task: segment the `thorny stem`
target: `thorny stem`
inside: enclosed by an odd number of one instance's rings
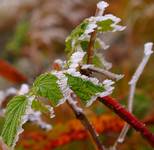
[[[80,120],[80,121],[83,125],[85,128],[86,129],[87,129],[92,138],[96,145],[98,149],[99,150],[105,150],[105,148],[100,141],[99,142],[98,136],[94,128],[89,121],[85,115],[82,111],[82,109],[80,112],[80,108],[78,111],[76,107],[71,101],[67,100],[67,103],[70,107],[74,113],[77,119]],[[74,99],[74,98],[72,95],[71,97]]]
[[[145,124],[141,122],[132,114],[127,110],[120,104],[119,104],[117,100],[116,100],[111,97],[108,96],[104,97],[98,98],[100,99],[98,100],[109,108],[111,109],[120,117],[130,125],[137,131],[140,132],[140,133],[149,143],[153,148],[154,146],[154,134],[153,134],[146,128]]]

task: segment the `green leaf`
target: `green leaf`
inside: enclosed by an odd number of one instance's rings
[[[54,75],[50,73],[46,73],[41,75],[35,80],[35,81],[33,85],[32,90],[34,94],[34,95],[41,96],[47,98],[51,101],[54,106],[58,104],[59,104],[60,100],[63,99],[63,95],[57,82],[58,80],[58,78]]]
[[[74,51],[75,51],[74,47],[72,47],[72,42],[75,41],[75,46],[79,44],[77,43],[81,42],[77,39],[85,32],[87,25],[88,27],[89,22],[86,20],[84,20],[81,24],[76,27],[67,38],[65,42],[65,47],[66,45],[65,50],[65,52],[68,54],[69,58]]]
[[[94,54],[93,58],[93,62],[92,63],[95,67],[99,67],[102,68],[103,67],[104,68],[105,64],[104,66],[103,61],[100,60],[102,59],[104,59],[96,54]],[[87,55],[86,54],[83,60],[83,63],[86,63],[87,59]]]
[[[23,122],[22,118],[25,114],[27,109],[27,107],[29,104],[29,103],[26,96],[17,96],[13,98],[8,104],[6,110],[6,116],[5,121],[1,135],[4,141],[8,146],[12,147],[15,141],[16,137],[17,136],[21,126]]]
[[[83,51],[87,51],[89,43],[89,41],[81,41],[80,45],[81,43],[81,46],[82,50],[83,48]],[[94,49],[98,49],[102,47],[101,46],[98,40],[96,40],[94,45]]]
[[[93,58],[93,64],[97,67],[104,67],[104,65],[101,60],[101,58],[97,55],[95,54]],[[103,59],[103,58],[102,57],[102,59]]]
[[[97,85],[90,81],[85,79],[83,79],[80,77],[76,77],[69,74],[66,74],[66,75],[68,78],[68,83],[70,87],[75,93],[82,101],[85,105],[86,104],[90,101],[93,96],[96,96],[96,94],[101,93],[105,91],[104,87],[100,85]]]
[[[37,100],[34,100],[32,104],[32,109],[36,111],[39,111],[43,113],[48,113],[50,111],[48,109],[44,104]]]
[[[114,30],[113,29],[113,27],[111,25],[113,24],[113,20],[109,19],[105,20],[97,22],[98,28],[99,33],[100,32],[105,32]]]

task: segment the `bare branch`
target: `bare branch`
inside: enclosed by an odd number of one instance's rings
[[[128,101],[128,111],[131,112],[133,111],[133,104],[135,92],[136,86],[137,83],[146,65],[147,64],[150,57],[153,52],[152,49],[153,43],[146,43],[145,45],[144,56],[141,62],[133,76],[130,82],[129,81],[130,87],[130,91]],[[126,123],[121,132],[117,140],[114,145],[114,147],[116,147],[118,143],[123,143],[125,139],[125,137],[130,127],[127,123]]]
[[[102,97],[98,99],[98,100],[112,110],[121,118],[133,127],[136,131],[140,132],[140,133],[149,143],[153,148],[154,146],[154,134],[151,133],[148,129],[149,128],[146,128],[145,124],[140,121],[132,114],[126,109],[116,100],[111,97],[107,96],[106,97]],[[114,147],[113,148],[114,150]]]
[[[113,80],[116,80],[117,81],[124,77],[124,75],[120,75],[116,74],[104,69],[95,67],[92,65],[83,65],[81,69],[86,69],[93,72],[99,73]]]
[[[101,143],[98,138],[98,135],[93,127],[90,123],[86,116],[85,115],[82,110],[82,107],[81,109],[78,105],[77,107],[77,103],[76,96],[73,94],[72,93],[70,97],[67,101],[67,102],[70,107],[73,111],[76,116],[76,118],[80,120],[80,121],[83,125],[89,132],[92,138],[96,144],[99,150],[105,150],[105,148]]]

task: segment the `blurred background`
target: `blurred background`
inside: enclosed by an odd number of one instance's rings
[[[14,87],[19,88],[21,84],[27,82],[31,84],[38,75],[52,68],[52,64],[54,60],[59,58],[64,60],[66,56],[64,52],[65,45],[65,39],[76,25],[77,25],[85,18],[94,15],[98,0],[10,0],[0,0],[0,90],[5,90],[10,87]],[[120,103],[125,104],[128,96],[128,92],[129,88],[128,83],[132,75],[143,57],[143,46],[145,42],[154,42],[154,0],[106,0],[111,5],[107,8],[106,13],[112,13],[122,19],[122,24],[128,27],[123,32],[108,34],[104,34],[103,38],[110,46],[109,50],[104,52],[107,60],[113,63],[112,71],[117,73],[124,74],[126,77],[117,83],[113,96],[119,99]],[[43,118],[53,125],[53,130],[46,132],[33,123],[27,123],[25,126],[25,131],[20,137],[20,139],[16,147],[16,150],[70,150],[94,150],[95,148],[93,143],[89,136],[79,121],[76,120],[73,114],[66,104],[57,108],[56,109],[56,118],[50,120],[43,116]],[[152,56],[138,84],[135,97],[134,112],[137,117],[146,122],[150,130],[154,132],[154,112],[153,108],[154,104],[154,94],[153,90],[154,80],[154,71],[153,67],[154,63],[154,56]],[[100,139],[108,146],[112,145],[116,139],[124,123],[122,120],[121,120],[109,110],[101,104],[96,102],[91,108],[85,109],[86,114],[100,134]],[[118,146],[118,150],[152,150],[140,135],[133,130],[130,130],[126,139],[125,143]],[[0,133],[3,124],[4,118],[0,117]],[[11,98],[10,95],[7,99]]]

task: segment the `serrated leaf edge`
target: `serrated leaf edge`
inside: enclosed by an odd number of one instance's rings
[[[19,122],[21,122],[17,130],[17,133],[14,139],[14,141],[11,147],[11,150],[13,150],[19,138],[19,135],[25,130],[21,127],[28,121],[28,117],[27,117],[31,111],[32,107],[31,109],[32,103],[35,98],[34,96],[26,96],[28,101],[28,105],[27,103],[25,114],[21,117],[21,121]]]

